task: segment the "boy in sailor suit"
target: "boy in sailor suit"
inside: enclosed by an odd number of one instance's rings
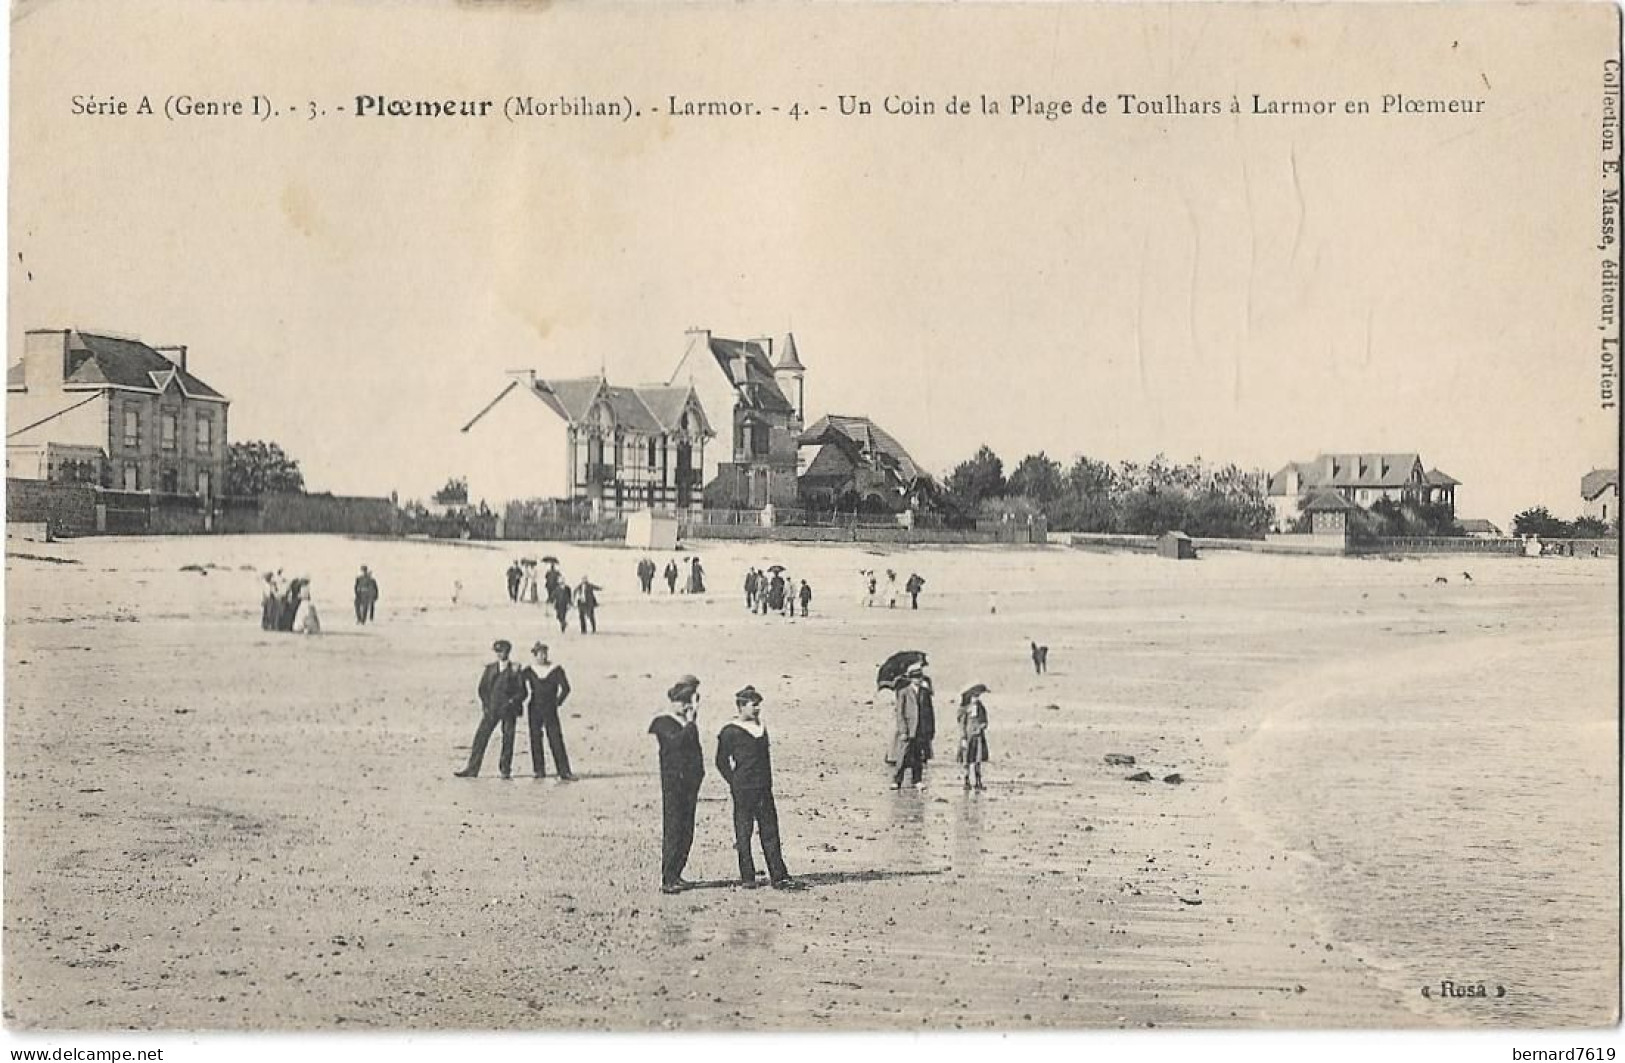
[[[741,884],[747,888],[758,887],[752,851],[752,833],[758,828],[771,884],[776,888],[790,888],[794,886],[782,856],[777,815],[773,796],[769,736],[760,721],[762,697],[751,685],[736,693],[737,716],[719,732],[716,766],[732,790],[735,834]]]

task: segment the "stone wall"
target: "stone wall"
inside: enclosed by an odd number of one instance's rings
[[[45,524],[52,536],[76,536],[96,533],[96,490],[88,485],[52,483],[47,481],[7,478],[7,522],[36,523]]]

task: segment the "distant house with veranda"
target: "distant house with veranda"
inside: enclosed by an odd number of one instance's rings
[[[1324,490],[1333,490],[1349,502],[1364,509],[1385,498],[1398,503],[1445,504],[1454,515],[1455,489],[1461,482],[1437,469],[1426,469],[1416,452],[1322,453],[1310,462],[1290,462],[1270,477],[1266,491],[1271,505],[1275,530],[1284,531],[1302,516],[1307,499]]]
[[[216,497],[223,487],[228,434],[229,399],[190,372],[186,346],[153,347],[137,339],[114,337],[70,328],[25,332],[22,359],[7,368],[7,476],[19,478],[88,483],[125,490]]]
[[[803,427],[805,367],[801,363],[793,335],[786,335],[776,360],[772,338],[741,340],[713,336],[708,329],[689,330],[687,346],[669,380],[670,385],[692,387],[711,416],[718,435],[716,446],[707,455],[703,474],[706,506],[721,508],[761,509],[766,506],[791,507],[796,506],[799,442]]]
[[[1617,469],[1596,469],[1586,474],[1581,480],[1581,491],[1583,503],[1582,515],[1610,523],[1619,518],[1619,473]]]
[[[595,519],[615,519],[643,509],[678,514],[697,512],[703,505],[701,479],[707,440],[715,436],[696,391],[686,386],[615,386],[601,376],[576,379],[545,379],[530,371],[511,373],[508,385],[460,430],[474,445],[463,448],[470,498],[496,502],[551,498],[586,505]]]

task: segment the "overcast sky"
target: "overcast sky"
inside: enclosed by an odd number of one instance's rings
[[[24,328],[71,326],[190,346],[193,371],[232,398],[231,437],[277,439],[300,459],[312,489],[424,496],[455,472],[446,442],[519,368],[640,383],[669,374],[693,325],[727,336],[794,333],[807,371],[808,413],[869,413],[938,473],[988,442],[1012,465],[1025,452],[1142,460],[1158,451],[1272,468],[1326,450],[1410,450],[1460,479],[1459,512],[1501,521],[1533,502],[1573,516],[1582,473],[1614,462],[1616,421],[1598,407],[1601,61],[1613,46],[1613,10],[1602,6],[1438,9],[1178,7],[567,9],[191,4],[125,18],[101,5],[24,5],[13,29],[11,352],[17,358]],[[943,101],[951,94],[1142,97],[1339,99],[1388,93],[1487,100],[1483,115],[1169,118],[903,117],[682,119],[653,114],[669,95],[834,107],[837,92],[878,100],[891,91]],[[73,116],[74,92],[130,100],[179,93],[336,107],[365,92],[414,97],[628,96],[645,114],[627,123],[279,117],[271,122]]]

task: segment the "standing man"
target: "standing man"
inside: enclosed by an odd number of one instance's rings
[[[685,674],[667,691],[668,707],[651,722],[648,732],[656,737],[659,749],[663,812],[662,893],[675,894],[693,885],[682,877],[692,844],[698,796],[704,773],[704,756],[697,729],[699,679]]]
[[[524,572],[519,562],[515,560],[506,571],[507,588],[510,601],[518,603],[520,595],[520,587]]]
[[[891,789],[900,790],[906,773],[910,775],[912,786],[917,789],[923,788],[923,766],[928,757],[929,738],[926,731],[925,712],[922,708],[921,690],[924,677],[923,667],[917,663],[909,666],[905,678],[897,686],[896,730],[894,735],[893,758],[897,765]]]
[[[559,712],[570,694],[571,688],[563,668],[550,662],[548,646],[538,641],[530,648],[534,658],[521,672],[528,696],[528,713],[529,747],[533,763],[534,777],[540,779],[546,776],[543,737],[544,729],[547,743],[552,753],[557,774],[561,781],[575,781],[562,735]]]
[[[798,595],[802,618],[806,618],[808,614],[808,607],[812,598],[812,590],[809,582],[804,579],[800,583]]]
[[[917,573],[912,573],[906,583],[905,588],[910,597],[912,610],[918,610],[918,598],[925,582]]]
[[[755,612],[756,599],[758,588],[758,574],[756,568],[750,567],[747,572],[744,582],[744,588],[747,611]]]
[[[364,624],[374,619],[376,602],[379,596],[378,584],[367,566],[363,565],[354,584],[354,601],[357,624]]]
[[[525,685],[520,671],[509,658],[512,643],[499,639],[491,646],[498,659],[486,665],[479,683],[478,692],[482,708],[482,717],[475,734],[468,762],[464,769],[455,773],[457,777],[470,778],[478,776],[485,751],[493,732],[500,723],[502,730],[502,744],[499,765],[503,779],[510,779],[516,720],[523,711]]]
[[[581,633],[587,633],[590,625],[592,633],[596,633],[596,620],[595,616],[597,604],[596,588],[585,576],[577,587],[575,599]]]
[[[771,886],[782,889],[794,886],[782,856],[778,822],[773,795],[769,735],[760,721],[762,696],[750,685],[736,693],[736,718],[725,724],[719,734],[716,762],[719,771],[729,783],[732,792],[734,829],[741,885],[749,889],[758,887],[752,852],[752,833],[758,828]]]
[[[657,571],[654,562],[646,556],[639,562],[638,573],[642,592],[646,595],[652,594],[652,587]]]
[[[668,593],[675,594],[676,583],[679,577],[679,568],[675,559],[670,559],[664,570],[664,576],[668,586]]]

